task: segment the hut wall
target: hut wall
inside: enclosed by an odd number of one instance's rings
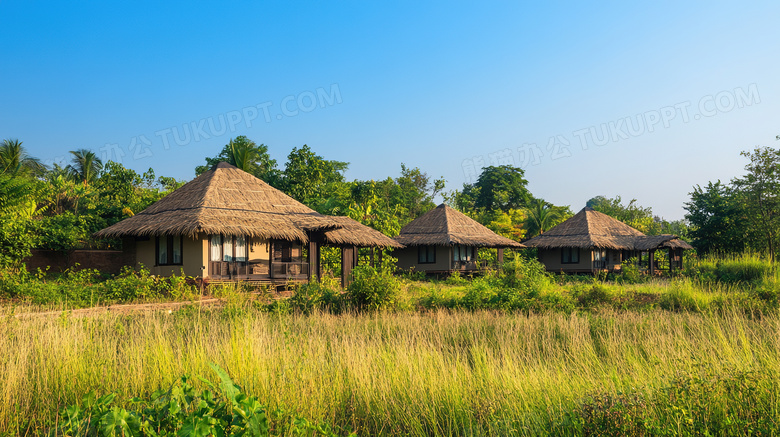
[[[579,263],[571,263],[564,264],[561,262],[562,258],[561,249],[555,248],[557,249],[539,249],[538,254],[539,260],[545,265],[547,270],[553,272],[558,272],[562,271],[566,272],[585,271],[591,271],[592,265],[592,259],[593,255],[591,250],[587,249],[579,249]]]
[[[187,237],[183,237],[182,244],[182,265],[170,265],[158,266],[155,259],[156,251],[155,247],[156,239],[152,237],[145,241],[136,241],[136,262],[143,265],[148,268],[151,274],[163,276],[180,275],[183,268],[185,275],[199,277],[203,274],[201,268],[207,265],[208,247],[208,242],[206,238],[202,236],[196,239]]]
[[[436,246],[436,262],[432,263],[418,264],[418,247],[414,246],[405,248],[394,251],[393,256],[398,257],[397,268],[404,270],[408,270],[412,268],[416,271],[449,271],[451,268],[452,256],[451,247],[447,246]]]
[[[270,245],[268,240],[257,237],[249,239],[251,242],[249,246],[249,255],[248,253],[250,263],[263,263],[268,264],[270,257],[269,251]]]

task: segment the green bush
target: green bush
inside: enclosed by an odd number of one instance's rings
[[[301,417],[293,416],[279,409],[271,412],[255,398],[244,394],[241,387],[234,383],[227,373],[217,365],[210,364],[221,380],[218,384],[199,378],[208,388],[199,392],[185,375],[167,390],[158,390],[146,399],[136,398],[129,400],[129,409],[114,405],[116,393],[98,397],[93,391],[84,396],[80,405],[71,405],[61,410],[59,424],[55,433],[61,435],[96,437],[109,436],[161,436],[165,435],[210,436],[262,436],[292,434],[305,435],[338,436],[341,431],[323,423],[318,424]]]
[[[775,275],[765,277],[761,284],[756,287],[752,292],[753,297],[757,298],[775,308],[779,307],[780,301],[780,277],[779,279],[780,273],[773,274]]]
[[[305,314],[309,314],[315,310],[319,310],[337,313],[341,311],[342,303],[341,294],[338,289],[339,285],[334,281],[332,277],[323,277],[322,280],[312,280],[311,282],[302,284],[295,287],[293,296],[289,299],[289,303],[292,309]]]
[[[516,257],[512,260],[506,262],[502,265],[501,278],[504,286],[508,288],[522,290],[527,292],[534,291],[541,291],[550,287],[553,282],[544,265],[536,260],[527,259],[520,257]]]
[[[446,278],[445,283],[449,285],[462,285],[468,283],[467,279],[463,277],[460,271],[455,270]]]
[[[773,268],[772,264],[758,255],[750,253],[738,254],[740,255],[722,256],[714,256],[703,258],[689,264],[685,271],[686,276],[707,283],[718,282],[728,284],[741,284],[753,287],[758,286],[767,278],[772,276]]]
[[[497,287],[489,278],[479,277],[472,281],[465,294],[460,300],[460,306],[473,311],[494,308],[497,295]]]
[[[615,275],[615,281],[624,284],[635,284],[647,281],[647,276],[642,274],[639,269],[637,258],[631,258],[627,260],[624,260],[621,264],[621,271]]]
[[[606,305],[613,305],[616,300],[616,293],[608,286],[602,283],[594,283],[589,285],[576,287],[571,291],[580,306],[587,308],[591,308]]]
[[[137,271],[125,266],[120,274],[113,277],[105,275],[94,269],[80,269],[76,266],[59,275],[48,276],[41,272],[34,275],[23,271],[18,273],[0,272],[0,293],[5,297],[22,299],[37,304],[65,303],[74,306],[91,306],[97,304],[118,303],[142,300],[177,299],[191,299],[199,295],[193,279],[184,275],[165,277],[153,276],[143,267]]]
[[[386,270],[382,271],[370,266],[361,265],[356,267],[352,273],[352,281],[347,288],[345,296],[351,307],[358,311],[370,311],[395,308],[398,304],[401,285],[398,279]]]

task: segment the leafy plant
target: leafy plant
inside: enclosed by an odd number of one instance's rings
[[[346,298],[353,308],[359,311],[371,311],[394,308],[397,304],[401,288],[399,280],[389,272],[380,270],[370,266],[359,265],[352,271],[352,281],[347,288]]]
[[[60,412],[61,424],[57,430],[58,435],[95,437],[134,436],[165,436],[170,435],[191,436],[269,436],[281,430],[272,429],[271,420],[283,417],[284,411],[278,410],[269,415],[268,409],[254,397],[247,396],[222,368],[213,363],[209,365],[219,378],[217,385],[204,378],[198,379],[210,389],[199,391],[192,385],[189,377],[184,376],[167,390],[154,392],[148,399],[134,398],[129,400],[129,410],[114,404],[116,397],[113,393],[98,397],[93,391],[83,396],[81,405],[70,405]],[[293,433],[326,436],[338,436],[335,430],[326,424],[317,424],[296,416],[288,426]]]

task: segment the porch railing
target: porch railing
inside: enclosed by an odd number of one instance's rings
[[[278,278],[299,279],[308,277],[309,271],[309,266],[308,262],[273,262],[271,265],[271,278]]]
[[[481,265],[478,261],[453,261],[452,266],[454,270],[476,270],[480,269]]]

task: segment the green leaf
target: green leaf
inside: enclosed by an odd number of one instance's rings
[[[235,405],[237,396],[241,393],[240,388],[235,384],[226,371],[214,363],[210,363],[210,367],[215,371],[220,378],[221,382],[220,387],[225,395],[231,402]]]

